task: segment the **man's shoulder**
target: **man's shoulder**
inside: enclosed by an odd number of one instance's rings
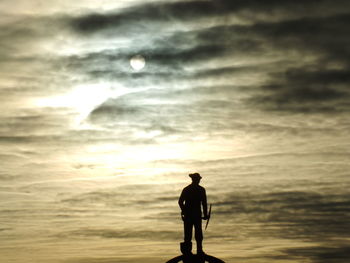
[[[205,191],[205,188],[199,185],[195,185],[191,184],[187,186],[183,189],[185,190],[194,191],[199,191],[197,190],[201,191]]]
[[[186,191],[192,188],[190,187],[193,185],[190,184],[183,188],[183,191]]]
[[[204,187],[200,186],[199,187],[201,192],[205,192],[206,191]]]
[[[197,187],[201,190],[205,190],[205,188],[200,185],[197,185]]]
[[[183,189],[184,192],[189,191],[199,191],[197,190],[201,191],[205,191],[205,188],[199,185],[196,185],[190,184],[184,188]]]

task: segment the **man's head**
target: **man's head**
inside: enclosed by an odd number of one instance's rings
[[[199,173],[191,173],[193,174],[189,174],[189,178],[190,176],[192,180],[192,183],[197,184],[199,184],[200,181],[202,177],[201,177]]]

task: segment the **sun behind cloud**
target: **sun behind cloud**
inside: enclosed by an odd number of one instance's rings
[[[137,55],[133,56],[130,60],[130,66],[136,71],[138,71],[144,68],[146,64],[146,61],[144,57],[140,55]]]

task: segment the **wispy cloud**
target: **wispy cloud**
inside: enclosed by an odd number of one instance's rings
[[[303,260],[310,260],[313,262],[318,263],[335,262],[344,263],[348,261],[350,257],[350,250],[349,246],[345,245],[333,246],[319,246],[303,248],[296,248],[284,250],[285,256],[280,257],[282,258],[289,257],[294,258],[298,260],[302,259]]]
[[[67,233],[70,238],[77,237],[95,237],[120,239],[124,239],[135,238],[139,239],[152,237],[153,240],[174,240],[179,239],[181,235],[180,235],[178,231],[155,231],[139,230],[141,231],[133,230],[126,230],[116,231],[112,229],[83,229]]]
[[[35,233],[31,245],[35,251],[51,251],[53,255],[68,247],[67,240],[73,240],[76,247],[90,247],[91,254],[84,257],[69,251],[61,258],[64,262],[164,262],[159,252],[141,251],[131,259],[129,255],[105,254],[111,243],[123,251],[122,241],[141,243],[154,249],[163,246],[165,253],[181,239],[182,224],[177,203],[178,194],[187,183],[187,173],[193,170],[201,172],[210,200],[214,204],[213,229],[206,233],[210,246],[218,241],[223,248],[227,245],[227,258],[232,258],[232,249],[239,251],[243,260],[303,260],[321,263],[334,256],[334,262],[346,262],[348,248],[345,244],[349,226],[348,163],[350,75],[349,58],[349,0],[311,0],[300,3],[293,0],[144,1],[133,0],[111,3],[86,0],[73,3],[67,1],[25,2],[1,1],[0,36],[0,99],[0,143],[1,217],[4,225],[0,231],[14,242],[0,248],[17,250],[19,241],[24,242]],[[137,53],[145,57],[146,67],[135,72],[129,65],[131,57]],[[261,252],[261,240],[267,249]],[[42,243],[46,238],[54,243]],[[165,243],[155,245],[160,240]]]

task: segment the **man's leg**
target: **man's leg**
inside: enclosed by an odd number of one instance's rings
[[[193,222],[187,218],[187,219],[184,220],[184,243],[181,244],[181,250],[184,255],[189,254],[191,254],[192,248],[192,244],[191,240],[192,238],[192,234]]]
[[[184,242],[186,243],[190,243],[192,238],[192,231],[193,225],[192,220],[186,219],[184,221]]]
[[[197,254],[199,254],[203,253],[202,244],[203,239],[202,226],[202,221],[200,217],[198,221],[197,219],[194,225],[195,229],[195,237],[197,245]]]

